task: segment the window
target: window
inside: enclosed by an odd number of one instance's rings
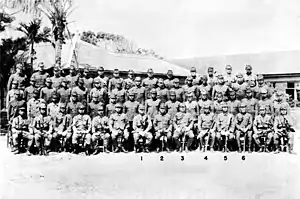
[[[295,83],[293,82],[288,82],[287,84],[287,88],[295,88]]]

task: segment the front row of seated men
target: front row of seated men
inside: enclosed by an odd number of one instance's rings
[[[98,107],[96,115],[93,119],[86,113],[86,108],[84,104],[78,105],[78,114],[73,117],[69,114],[66,114],[66,104],[60,104],[59,113],[51,118],[47,113],[47,109],[46,104],[42,103],[39,108],[40,114],[31,121],[26,118],[26,111],[23,105],[18,110],[18,115],[12,120],[11,133],[12,150],[19,154],[22,146],[30,156],[33,148],[38,149],[38,152],[47,154],[50,151],[60,151],[64,150],[76,153],[83,151],[87,154],[95,154],[99,153],[101,148],[104,152],[127,152],[129,148],[131,139],[133,142],[134,150],[137,152],[141,151],[148,152],[153,148],[158,152],[164,150],[168,151],[173,150],[178,151],[183,149],[188,151],[197,149],[203,151],[207,150],[230,151],[236,150],[239,152],[246,151],[250,152],[256,149],[261,152],[266,151],[273,150],[278,153],[282,145],[287,146],[288,153],[294,153],[293,148],[294,130],[292,127],[292,120],[287,114],[287,110],[286,106],[280,106],[280,115],[273,117],[266,113],[266,107],[260,106],[258,115],[253,119],[251,114],[246,112],[246,104],[241,103],[239,109],[239,113],[235,115],[228,113],[228,104],[225,102],[221,102],[222,111],[218,114],[212,113],[209,105],[204,105],[203,112],[199,116],[196,122],[191,114],[186,111],[186,105],[180,102],[179,111],[174,113],[173,119],[167,111],[164,103],[160,104],[157,114],[155,114],[153,119],[146,113],[144,105],[139,105],[138,110],[138,114],[134,116],[132,122],[128,120],[127,115],[123,113],[123,105],[119,103],[116,104],[115,111],[109,118],[104,115],[104,105]]]

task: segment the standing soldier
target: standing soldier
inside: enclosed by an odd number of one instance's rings
[[[7,91],[9,91],[10,90],[12,86],[12,82],[16,81],[17,83],[17,85],[22,82],[25,82],[27,78],[28,77],[24,74],[23,70],[23,66],[21,64],[17,64],[16,67],[16,72],[14,74],[10,75],[7,86]]]
[[[33,119],[39,115],[39,108],[42,102],[46,103],[43,101],[45,100],[40,99],[39,96],[39,90],[37,89],[35,89],[33,93],[33,98],[30,99],[27,103],[27,116],[31,124],[33,121]]]
[[[51,121],[51,117],[47,115],[47,108],[45,103],[41,103],[39,108],[40,112],[38,116],[34,118],[32,125],[32,129],[33,131],[35,143],[38,149],[39,149],[40,155],[44,155],[43,153],[47,152],[46,153],[46,154],[49,152],[50,142],[52,138],[51,133],[52,135],[52,128]],[[33,140],[31,139],[29,139],[28,146],[31,147],[33,142]]]
[[[70,114],[73,118],[76,114],[77,116],[78,111],[77,113],[80,103],[78,100],[78,98],[77,93],[73,91],[70,98],[69,102],[67,104],[67,114]]]
[[[161,102],[161,100],[157,98],[157,93],[156,89],[152,89],[151,92],[151,98],[146,100],[145,107],[146,111],[146,115],[147,113],[150,117],[152,121],[153,120],[155,115],[158,113],[158,109]]]
[[[214,114],[210,111],[211,106],[208,104],[204,104],[203,109],[203,113],[200,114],[198,118],[198,129],[199,135],[198,133],[197,139],[197,141],[198,139],[200,144],[199,149],[205,152],[211,137],[210,150],[210,151],[214,151],[215,132],[215,123],[214,125],[215,118]],[[208,135],[206,143],[204,143],[206,135],[207,137]]]
[[[108,77],[104,75],[104,69],[101,65],[98,69],[98,76],[94,78],[94,83],[95,81],[95,80],[99,80],[100,83],[102,88],[106,88],[107,91],[109,78]]]
[[[280,115],[279,115],[275,117],[274,126],[274,142],[276,149],[275,153],[279,153],[279,142],[280,138],[283,142],[285,137],[286,139],[287,137],[289,149],[288,147],[288,149],[289,153],[294,154],[293,150],[294,136],[295,130],[291,127],[293,126],[293,122],[292,118],[288,115],[287,111],[287,107],[284,105],[283,104],[280,108]],[[281,143],[282,145],[285,143]]]
[[[257,99],[253,97],[253,91],[252,93],[251,88],[248,87],[246,90],[246,98],[243,99],[242,102],[243,103],[246,105],[246,112],[251,114],[252,115],[252,119],[254,119],[258,112],[258,101]]]
[[[38,65],[38,70],[40,70],[32,74],[32,78],[36,80],[36,85],[40,90],[45,84],[45,80],[49,77],[50,77],[48,73],[45,71],[44,67],[44,63],[42,62],[41,61]]]
[[[73,118],[72,128],[73,127],[72,143],[74,147],[74,153],[76,153],[79,151],[79,147],[80,143],[81,142],[86,154],[89,155],[89,152],[91,148],[91,138],[92,140],[91,131],[91,120],[90,116],[85,113],[86,107],[83,105],[85,104],[80,103],[78,110],[78,114]]]
[[[260,93],[261,95],[261,100],[258,101],[258,106],[261,107],[259,106],[264,106],[266,110],[266,114],[267,114],[273,117],[274,113],[273,103],[271,99],[268,98],[267,90],[266,89],[262,89]]]
[[[52,95],[55,91],[55,90],[52,86],[52,82],[50,78],[47,78],[46,81],[46,87],[41,88],[40,93],[40,98],[44,100],[45,100],[45,101],[47,104],[51,102],[51,99]]]
[[[179,79],[177,78],[175,78],[174,81],[174,88],[170,90],[172,90],[175,91],[176,95],[176,100],[181,103],[184,102],[184,93],[185,93],[183,88],[181,87],[179,83]]]
[[[88,91],[86,87],[84,85],[84,80],[81,78],[79,78],[78,81],[78,86],[77,86],[72,89],[72,93],[73,91],[77,93],[78,101],[79,101],[85,104],[87,103],[87,99]]]
[[[186,147],[186,152],[190,150],[190,147],[193,141],[194,135],[193,133],[194,121],[191,115],[191,114],[186,112],[186,105],[183,103],[181,103],[179,107],[179,111],[181,112],[176,113],[173,123],[174,129],[173,139],[175,140],[176,146],[176,151],[179,151],[181,144],[179,139],[180,139],[181,136],[183,140],[184,143],[185,141],[185,137],[188,137],[188,139]]]
[[[118,82],[121,82],[121,88],[123,85],[123,81],[124,81],[120,76],[119,71],[118,69],[114,69],[113,76],[114,77],[110,79],[108,85],[108,91],[109,93],[113,91],[116,87]]]
[[[169,90],[165,87],[164,82],[162,78],[161,77],[158,81],[158,86],[157,91],[158,95],[158,99],[160,99],[162,103],[164,103],[168,101],[169,97]]]
[[[198,104],[199,114],[203,114],[204,112],[204,108],[206,105],[210,107],[210,111],[213,111],[213,103],[212,101],[208,99],[208,94],[204,89],[201,93],[201,98],[198,102]]]
[[[55,91],[52,95],[52,99],[51,97],[52,102],[47,105],[47,113],[51,118],[52,119],[58,114],[60,109],[59,106],[59,97],[57,93]]]
[[[244,79],[242,74],[240,73],[238,74],[237,75],[237,82],[232,85],[233,90],[236,92],[237,98],[239,100],[243,100],[241,99],[245,98],[245,93],[247,86],[248,88],[248,83],[244,82]]]
[[[224,102],[221,103],[222,108],[222,112],[218,115],[217,115],[215,123],[216,123],[216,139],[219,151],[221,149],[223,149],[223,152],[228,152],[228,148],[232,148],[232,144],[234,139],[234,133],[233,135],[234,127],[234,116],[228,112],[228,105]],[[229,143],[229,147],[228,146]]]
[[[220,74],[216,77],[218,77],[218,81],[216,85],[213,87],[212,92],[212,100],[215,100],[216,96],[216,93],[222,93],[223,97],[225,97],[226,99],[227,95],[228,90],[229,92],[229,88],[226,84],[225,86],[224,78],[222,74]]]
[[[204,75],[201,79],[202,84],[199,86],[198,85],[198,90],[201,96],[202,92],[206,92],[207,94],[208,99],[211,99],[212,88],[208,83],[208,79],[206,75]]]
[[[157,82],[158,82],[157,78],[154,77],[153,69],[152,68],[148,69],[147,74],[149,76],[142,81],[142,86],[146,88],[146,99],[150,99],[151,97],[151,91],[152,89],[157,87]],[[146,108],[147,110],[147,107]]]
[[[141,138],[146,140],[145,143],[145,152],[149,153],[149,146],[151,143],[153,137],[151,133],[152,126],[151,117],[150,119],[149,115],[145,114],[145,106],[141,104],[138,108],[138,115],[134,116],[133,121],[133,129],[134,147],[136,152],[138,152],[139,148],[139,139]]]
[[[267,90],[267,96],[269,99],[272,95],[273,94],[272,91],[269,86],[265,83],[264,78],[262,75],[258,75],[257,80],[256,95],[257,93],[256,97],[258,100],[261,99],[262,91]]]
[[[61,86],[62,79],[63,77],[61,75],[61,71],[58,65],[57,64],[54,68],[54,75],[51,77],[50,78],[52,82],[52,87],[56,90],[58,90]]]
[[[227,103],[228,104],[229,112],[230,113],[234,116],[239,112],[239,108],[240,102],[236,97],[236,92],[232,90],[232,91],[229,92],[229,99]]]
[[[193,80],[191,76],[188,76],[186,79],[186,85],[185,85],[182,87],[184,91],[184,101],[187,101],[188,95],[190,93],[192,93],[193,97],[193,99],[197,99],[198,95],[198,91],[197,86],[194,86],[193,84]]]
[[[265,148],[266,151],[269,152],[268,149],[273,137],[273,123],[271,115],[266,114],[266,107],[264,106],[260,106],[259,109],[259,115],[256,116],[253,123],[253,129],[254,133],[253,138],[255,142],[258,146],[259,148],[259,152],[263,152],[263,150],[262,146],[260,142],[260,138],[262,137],[266,137],[267,138],[266,143],[264,143],[266,147]]]
[[[21,142],[23,139],[24,143],[27,141],[27,138],[29,134],[29,121],[26,117],[26,112],[24,104],[23,106],[20,106],[18,110],[18,116],[13,119],[12,122],[12,142],[13,148],[12,150],[13,152],[17,150],[17,153],[20,153]]]
[[[12,122],[12,119],[16,117],[17,116],[17,112],[18,110],[21,106],[25,106],[26,104],[26,103],[22,98],[22,96],[21,96],[19,91],[17,90],[15,93],[15,99],[10,102],[8,106],[8,108],[7,117],[9,122]]]
[[[11,102],[15,99],[16,95],[16,92],[20,92],[17,87],[18,85],[18,84],[17,80],[14,80],[11,85],[11,91],[10,89],[7,93],[6,100],[6,108],[8,108],[10,102]]]
[[[240,106],[240,111],[235,117],[234,122],[234,126],[236,138],[238,146],[238,152],[239,152],[243,151],[241,149],[240,137],[243,136],[245,140],[248,139],[248,151],[250,154],[251,150],[252,142],[252,138],[253,130],[252,132],[253,119],[251,114],[246,112],[246,105],[245,103],[241,103]],[[244,144],[246,143],[245,141]],[[244,148],[246,147],[245,145]]]
[[[72,65],[71,64],[69,71],[69,75],[66,76],[66,78],[69,83],[69,87],[72,89],[77,86],[77,83],[79,78],[79,74],[77,74],[77,72],[74,66]]]
[[[246,71],[245,76],[244,78],[246,82],[255,82],[256,84],[257,79],[256,74],[255,76],[252,72],[252,66],[250,65],[246,65],[245,68]]]
[[[174,90],[171,90],[170,93],[170,100],[166,102],[165,107],[166,105],[166,112],[170,115],[172,120],[173,120],[175,115],[178,111],[179,110],[179,106],[180,102],[176,100],[176,94]]]
[[[99,151],[99,143],[102,139],[103,142],[104,152],[109,153],[108,146],[111,135],[110,136],[109,123],[109,118],[105,116],[104,115],[104,105],[102,104],[98,106],[98,110],[97,114],[92,120],[92,143],[93,147],[95,150],[94,155],[98,153]]]
[[[198,86],[201,84],[201,80],[199,76],[197,74],[195,66],[194,68],[193,66],[190,70],[190,75],[192,78],[192,84],[197,87]]]
[[[98,115],[98,108],[99,106],[103,106],[103,103],[99,102],[99,96],[95,93],[92,94],[92,99],[90,103],[88,103],[88,110],[87,112],[88,114],[91,118],[92,119],[96,116]]]
[[[128,72],[128,78],[124,80],[124,87],[126,90],[125,86],[127,85],[131,85],[132,88],[135,84],[135,82],[134,71],[130,69]]]
[[[120,148],[123,152],[127,152],[124,147],[124,141],[127,141],[129,137],[129,133],[128,128],[129,128],[127,115],[121,112],[123,112],[122,107],[123,109],[122,104],[118,103],[115,105],[116,112],[111,115],[109,119],[109,126],[110,128],[113,145],[115,149],[114,152],[119,152],[120,150]]]
[[[24,91],[24,98],[26,102],[27,100],[27,102],[32,98],[34,94],[33,93],[36,88],[37,90],[36,83],[35,79],[31,77],[30,80],[30,86],[26,87]]]
[[[154,118],[153,123],[155,138],[154,138],[157,144],[160,143],[160,139],[166,146],[166,151],[169,152],[170,152],[170,147],[172,136],[172,126],[173,128],[171,115],[168,114],[166,109],[166,105],[162,103],[159,107],[159,112]],[[158,152],[160,151],[160,147],[162,151],[163,149],[164,151],[163,146],[157,145],[156,150]]]
[[[168,70],[167,73],[166,77],[168,78],[165,80],[164,79],[164,84],[167,89],[169,90],[174,87],[174,82],[173,84],[174,78],[173,72],[172,70]]]
[[[90,77],[90,72],[88,67],[85,67],[83,71],[83,76],[82,78],[84,83],[84,87],[87,88],[88,92],[89,91],[92,89],[93,85],[93,79],[94,78]]]
[[[110,97],[110,103],[106,106],[106,110],[105,112],[107,117],[110,118],[111,115],[115,113],[116,97],[114,94],[111,94]]]
[[[135,80],[135,86],[133,88],[129,89],[136,94],[135,95],[136,101],[137,101],[141,104],[144,104],[146,100],[146,88],[141,85],[142,79],[141,81],[141,77],[136,77]]]
[[[88,101],[90,102],[92,98],[93,95],[97,95],[100,102],[104,103],[102,104],[107,104],[108,100],[108,96],[107,89],[105,88],[101,88],[101,83],[99,79],[100,78],[95,78],[94,81],[94,88],[92,88],[88,96]]]
[[[62,78],[61,88],[56,92],[59,94],[60,98],[60,103],[68,103],[71,95],[71,89],[69,88],[68,87],[67,79],[66,78]]]
[[[118,80],[116,80],[115,83],[115,88],[111,91],[111,95],[112,94],[116,96],[116,102],[119,103],[124,104],[125,102],[126,96],[126,92],[122,85],[123,81],[120,79]]]
[[[283,92],[281,91],[277,91],[276,96],[276,100],[274,100],[273,105],[275,116],[276,116],[280,115],[280,111],[281,113],[280,109],[282,106],[286,106],[284,107],[287,108],[287,114],[291,113],[290,112],[290,108],[289,103],[283,100]]]
[[[232,84],[236,82],[236,78],[235,77],[232,73],[232,67],[231,65],[227,65],[225,66],[226,74],[224,76],[225,84],[230,87],[231,87]]]
[[[129,123],[129,128],[132,129],[132,125],[133,119],[138,112],[138,108],[139,104],[135,99],[135,96],[133,92],[130,92],[129,95],[129,100],[127,101],[123,104],[124,108],[124,112],[127,116]]]
[[[217,81],[214,75],[215,72],[213,67],[208,67],[208,83],[211,87],[212,88],[213,88]]]

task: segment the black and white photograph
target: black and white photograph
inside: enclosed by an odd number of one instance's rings
[[[172,199],[300,199],[300,0],[290,0],[114,0],[0,0],[0,199]]]

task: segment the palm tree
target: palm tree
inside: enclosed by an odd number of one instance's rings
[[[27,24],[23,23],[20,23],[20,26],[16,29],[24,33],[28,44],[30,45],[31,63],[31,67],[33,67],[34,55],[35,53],[34,48],[34,44],[42,42],[51,42],[50,38],[51,34],[50,35],[51,31],[50,28],[44,27],[43,31],[42,29],[41,31],[41,20],[36,18]]]
[[[41,13],[45,14],[50,21],[52,25],[52,32],[54,37],[55,43],[55,60],[61,59],[62,44],[64,43],[64,33],[67,32],[67,35],[71,36],[68,26],[69,22],[66,20],[73,11],[72,9],[73,5],[73,0],[4,0],[4,4],[12,8],[21,8],[24,12],[28,13],[32,13],[36,15],[41,15]]]

